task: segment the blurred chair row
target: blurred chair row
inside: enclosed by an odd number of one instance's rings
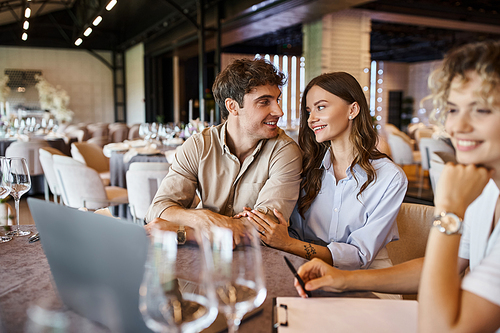
[[[424,181],[424,175],[426,171],[429,172],[429,177],[433,192],[441,170],[446,162],[455,161],[453,147],[440,138],[432,138],[434,130],[426,127],[420,126],[414,129],[414,140],[391,124],[385,124],[386,129],[387,139],[390,148],[393,161],[401,166],[414,165],[419,181],[419,187],[418,196],[421,197]],[[437,156],[433,153],[439,153]]]
[[[94,143],[102,147],[108,143],[121,142],[125,140],[133,140],[139,138],[139,128],[140,124],[133,125],[129,128],[125,123],[114,123],[110,124],[104,123],[96,123],[94,124],[71,124],[61,130],[64,134],[70,138],[76,138],[80,142],[86,141],[90,143]]]
[[[117,186],[109,186],[109,159],[105,157],[100,147],[93,143],[73,143],[72,148],[72,157],[66,156],[56,149],[48,147],[39,147],[39,162],[43,169],[48,187],[45,198],[49,201],[48,188],[54,196],[54,201],[63,203],[68,206],[76,208],[84,207],[93,210],[108,206],[129,203],[131,215],[136,222],[141,223],[150,204],[161,182],[168,172],[170,164],[166,163],[132,163],[126,176],[127,178],[128,190]]]

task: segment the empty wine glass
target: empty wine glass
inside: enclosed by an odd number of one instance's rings
[[[262,261],[259,238],[257,237],[255,228],[244,222],[242,225],[243,229],[239,231],[239,235],[235,235],[235,239],[233,242],[233,231],[229,229],[214,226],[210,228],[209,234],[213,260],[214,272],[213,278],[219,303],[219,311],[226,316],[229,333],[237,332],[243,316],[248,312],[258,307],[264,302],[267,292],[265,288],[263,280]]]
[[[22,195],[28,191],[31,187],[31,182],[30,175],[26,159],[18,157],[13,157],[7,159],[8,170],[6,176],[7,178],[6,183],[10,190],[10,195],[14,198],[15,202],[16,216],[16,230],[11,231],[8,235],[17,236],[25,236],[30,234],[30,231],[24,231],[20,230],[19,202]]]
[[[0,199],[4,199],[8,196],[10,192],[10,188],[7,186],[7,182],[8,178],[7,179],[8,171],[8,159],[4,157],[0,157]],[[8,242],[9,241],[13,238],[5,235],[1,235],[0,238],[0,243]]]
[[[177,244],[177,232],[154,229],[151,232],[151,243],[142,284],[139,291],[139,308],[146,324],[150,329],[156,332],[198,332],[211,325],[217,316],[217,301],[211,277],[212,269],[206,264],[212,262],[210,258],[209,246],[205,246],[198,235],[197,241],[189,241],[184,244]]]

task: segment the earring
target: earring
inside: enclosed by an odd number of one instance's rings
[[[349,120],[352,120],[353,119],[351,115],[349,116]]]

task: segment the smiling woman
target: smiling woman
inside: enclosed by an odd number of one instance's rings
[[[287,222],[277,211],[278,224],[259,212],[248,212],[249,218],[260,229],[262,241],[271,246],[309,259],[320,258],[338,267],[349,269],[387,267],[392,265],[385,248],[386,243],[398,239],[397,227],[394,222],[407,189],[407,180],[402,170],[376,148],[377,135],[372,126],[371,117],[363,91],[354,77],[344,71],[322,75],[313,79],[305,89],[301,109],[301,119],[299,135],[299,144],[303,152],[303,164],[301,194],[290,220],[290,226],[287,231]]]

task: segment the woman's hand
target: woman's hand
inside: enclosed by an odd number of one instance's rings
[[[320,259],[315,258],[300,267],[297,272],[300,277],[304,281],[306,290],[310,291],[322,288],[329,291],[336,292],[342,292],[345,279],[346,272],[335,268],[329,265]],[[295,278],[294,284],[300,296],[306,298],[307,296],[298,282]]]
[[[446,211],[453,213],[463,218],[467,208],[482,192],[494,172],[485,168],[472,165],[467,165],[447,163],[441,174],[437,187],[434,201],[436,214]]]
[[[290,237],[288,233],[288,229],[287,222],[281,213],[274,209],[274,215],[276,216],[277,220],[276,220],[269,216],[256,210],[246,211],[245,214],[247,218],[256,228],[260,234],[260,238],[263,242],[272,247],[283,250],[290,244]]]

